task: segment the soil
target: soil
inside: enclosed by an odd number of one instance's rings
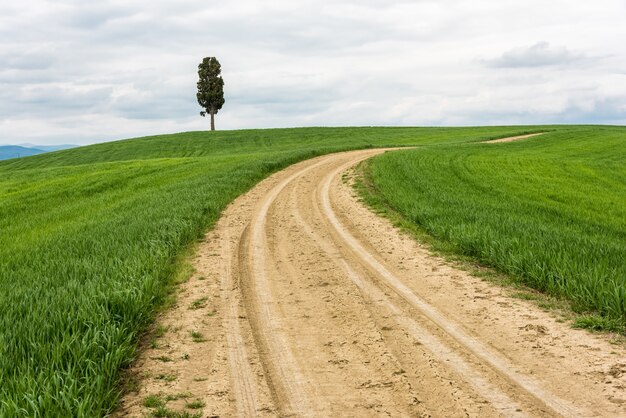
[[[544,134],[542,133],[536,133],[517,136],[512,137],[502,138],[494,140],[484,141],[481,143],[504,143],[517,141]]]
[[[188,282],[181,284],[176,306],[157,321],[168,331],[140,354],[132,372],[139,378],[139,391],[125,395],[115,416],[145,416],[154,410],[143,405],[148,395],[171,396],[166,406],[173,410],[201,413],[208,417],[273,416],[373,416],[491,417],[496,416],[626,416],[626,351],[623,346],[611,344],[609,335],[576,330],[531,302],[508,296],[511,291],[474,277],[441,259],[362,205],[351,186],[352,168],[359,162],[386,150],[366,150],[328,155],[296,164],[268,178],[228,207],[214,229],[207,234],[193,262],[196,271]],[[185,408],[189,401],[199,401],[202,409]]]

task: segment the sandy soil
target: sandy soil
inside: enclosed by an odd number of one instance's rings
[[[626,349],[610,343],[610,337],[573,329],[531,303],[508,296],[508,290],[483,281],[447,264],[359,203],[350,184],[351,166],[384,150],[366,150],[324,156],[297,164],[267,179],[229,206],[213,231],[208,233],[194,261],[196,272],[181,288],[176,307],[158,321],[169,330],[141,354],[134,371],[140,378],[140,391],[126,395],[116,416],[143,416],[152,410],[142,405],[147,395],[169,395],[168,409],[203,412],[203,416],[322,416],[326,417],[411,416],[455,417],[528,416],[626,416]],[[186,402],[201,400],[202,410],[186,409]]]
[[[541,133],[536,133],[517,136],[512,137],[502,138],[494,140],[484,141],[481,143],[501,143],[512,142],[525,139],[543,134],[543,132]]]

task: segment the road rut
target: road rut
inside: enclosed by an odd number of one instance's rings
[[[483,416],[626,416],[626,367],[624,347],[609,345],[608,336],[597,336],[571,328],[527,301],[510,298],[508,290],[489,284],[449,265],[361,205],[350,186],[350,171],[356,164],[386,150],[367,150],[333,154],[299,163],[271,177],[230,205],[214,230],[208,234],[194,262],[197,271],[180,292],[178,306],[160,320],[170,326],[163,348],[147,349],[135,367],[154,376],[157,370],[173,373],[178,378],[167,383],[147,376],[138,395],[126,397],[121,414],[142,414],[141,397],[153,393],[188,392],[204,402],[205,416]],[[207,305],[198,313],[188,309],[190,302],[206,297]],[[164,350],[177,360],[162,365],[153,359]],[[187,335],[193,329],[207,336],[206,341],[194,343]],[[184,408],[184,402],[173,400],[168,406]],[[188,354],[179,361],[179,353]]]

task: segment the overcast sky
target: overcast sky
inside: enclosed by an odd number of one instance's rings
[[[39,144],[69,143],[82,144],[151,134],[208,129],[209,119],[200,117],[196,99],[197,65],[204,56],[216,56],[222,64],[226,103],[216,118],[217,129],[307,126],[415,125],[481,125],[551,123],[591,123],[626,124],[626,1],[622,0],[500,0],[412,0],[311,1],[293,0],[192,0],[98,0],[25,0],[0,2],[0,144],[34,143]]]

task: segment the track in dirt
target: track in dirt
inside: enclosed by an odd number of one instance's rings
[[[207,241],[207,248],[196,262],[205,273],[221,279],[212,291],[193,284],[190,298],[205,290],[221,314],[221,325],[200,321],[212,337],[179,373],[188,375],[171,389],[188,390],[194,371],[207,370],[211,379],[221,383],[219,390],[212,384],[192,388],[206,404],[208,414],[226,416],[623,416],[623,386],[606,384],[603,373],[616,361],[607,342],[568,327],[523,301],[512,302],[499,290],[443,263],[358,204],[342,177],[348,168],[385,150],[369,150],[335,154],[297,164],[265,181],[252,192],[234,202]],[[202,352],[217,354],[203,357]]]

